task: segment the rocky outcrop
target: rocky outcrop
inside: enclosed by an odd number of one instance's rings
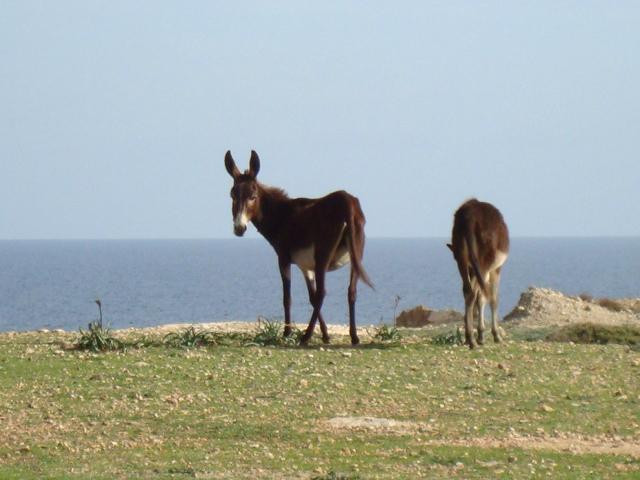
[[[532,327],[561,326],[573,323],[593,323],[614,325],[633,324],[640,325],[640,313],[634,308],[637,304],[637,299],[623,299],[619,300],[603,299],[593,299],[587,295],[577,296],[569,296],[557,291],[545,288],[531,287],[522,293],[519,301],[515,308],[503,318],[505,322],[512,322],[526,326]]]
[[[412,328],[456,322],[460,322],[464,319],[461,313],[454,310],[431,310],[424,306],[420,305],[411,309],[402,311],[396,319],[396,326],[403,327],[408,327]]]

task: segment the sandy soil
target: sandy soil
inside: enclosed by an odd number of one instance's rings
[[[635,438],[628,439],[615,436],[587,436],[568,433],[552,436],[548,435],[532,436],[512,432],[504,438],[486,437],[456,438],[448,439],[426,439],[425,443],[432,445],[439,445],[468,446],[473,445],[485,448],[489,447],[498,448],[513,447],[528,450],[540,450],[567,451],[580,454],[585,453],[628,455],[640,459],[640,445]],[[403,421],[386,418],[362,417],[343,416],[335,417],[323,422],[319,427],[333,431],[368,431],[378,434],[394,434],[401,435],[423,433],[430,431],[430,425],[417,422]]]

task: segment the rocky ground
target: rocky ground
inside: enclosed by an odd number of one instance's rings
[[[573,296],[566,295],[558,291],[546,288],[531,287],[522,293],[519,302],[511,312],[504,317],[505,323],[510,326],[516,325],[534,328],[562,326],[574,323],[592,323],[610,325],[622,325],[631,324],[640,325],[640,298],[617,299],[599,298],[593,298],[589,295]],[[395,320],[398,327],[419,327],[452,323],[461,323],[463,319],[463,313],[453,310],[432,310],[422,304],[411,309],[402,311]]]

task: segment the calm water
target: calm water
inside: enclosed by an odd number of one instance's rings
[[[95,298],[102,298],[105,318],[113,327],[144,326],[178,322],[205,322],[231,320],[254,320],[259,315],[282,318],[281,285],[274,253],[263,239],[231,239],[225,240],[79,241],[0,241],[0,331],[44,328],[77,329],[96,317]],[[551,287],[573,294],[588,292],[596,296],[640,296],[640,238],[571,238],[539,239],[515,238],[502,277],[501,315],[513,309],[521,292],[530,285]],[[395,294],[401,296],[400,309],[422,304],[436,308],[463,308],[461,286],[456,267],[443,239],[371,239],[367,242],[364,264],[376,286],[376,292],[360,285],[357,310],[360,325],[392,319]],[[344,323],[347,318],[346,292],[348,268],[328,274],[328,293],[323,310],[329,323]],[[299,323],[306,323],[311,312],[302,276],[294,269],[292,318]]]

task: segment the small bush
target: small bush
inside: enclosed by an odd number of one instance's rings
[[[377,327],[372,337],[376,340],[384,342],[398,342],[401,340],[402,336],[399,330],[394,326],[390,327],[384,324]]]
[[[464,341],[462,333],[462,329],[459,327],[451,332],[445,332],[441,334],[434,336],[431,340],[432,343],[436,345],[463,345]]]
[[[257,330],[254,336],[246,345],[269,346],[293,346],[298,344],[303,333],[300,329],[293,327],[291,335],[285,338],[283,335],[284,331],[284,326],[280,321],[267,319],[263,317],[259,317],[258,320]]]
[[[124,342],[112,336],[109,328],[103,328],[100,321],[93,321],[88,324],[88,330],[84,331],[80,328],[80,337],[73,347],[78,350],[87,350],[95,352],[100,352],[118,350],[123,350],[125,346]]]
[[[593,301],[593,297],[591,294],[587,293],[581,293],[579,296],[580,299],[586,302],[591,302]]]
[[[616,312],[620,312],[625,310],[624,306],[621,303],[611,299],[607,298],[601,298],[596,301],[597,304],[609,310]]]
[[[546,339],[550,341],[582,343],[585,344],[606,344],[610,343],[628,345],[636,347],[640,347],[640,327],[628,325],[601,325],[589,323],[569,325],[549,334]]]
[[[163,344],[174,347],[191,348],[213,344],[216,343],[212,332],[195,328],[193,325],[183,330],[166,334],[163,339]]]
[[[112,336],[109,327],[103,327],[103,320],[102,303],[100,299],[96,299],[95,302],[99,311],[99,315],[96,320],[89,322],[87,332],[79,328],[80,337],[72,348],[78,350],[87,350],[95,352],[100,352],[118,350],[123,350],[125,346],[124,342]]]
[[[244,338],[243,334],[231,332],[217,332],[201,329],[191,326],[181,331],[168,333],[163,339],[162,344],[169,346],[183,348],[190,348],[214,345],[228,345],[236,342],[241,343]]]

